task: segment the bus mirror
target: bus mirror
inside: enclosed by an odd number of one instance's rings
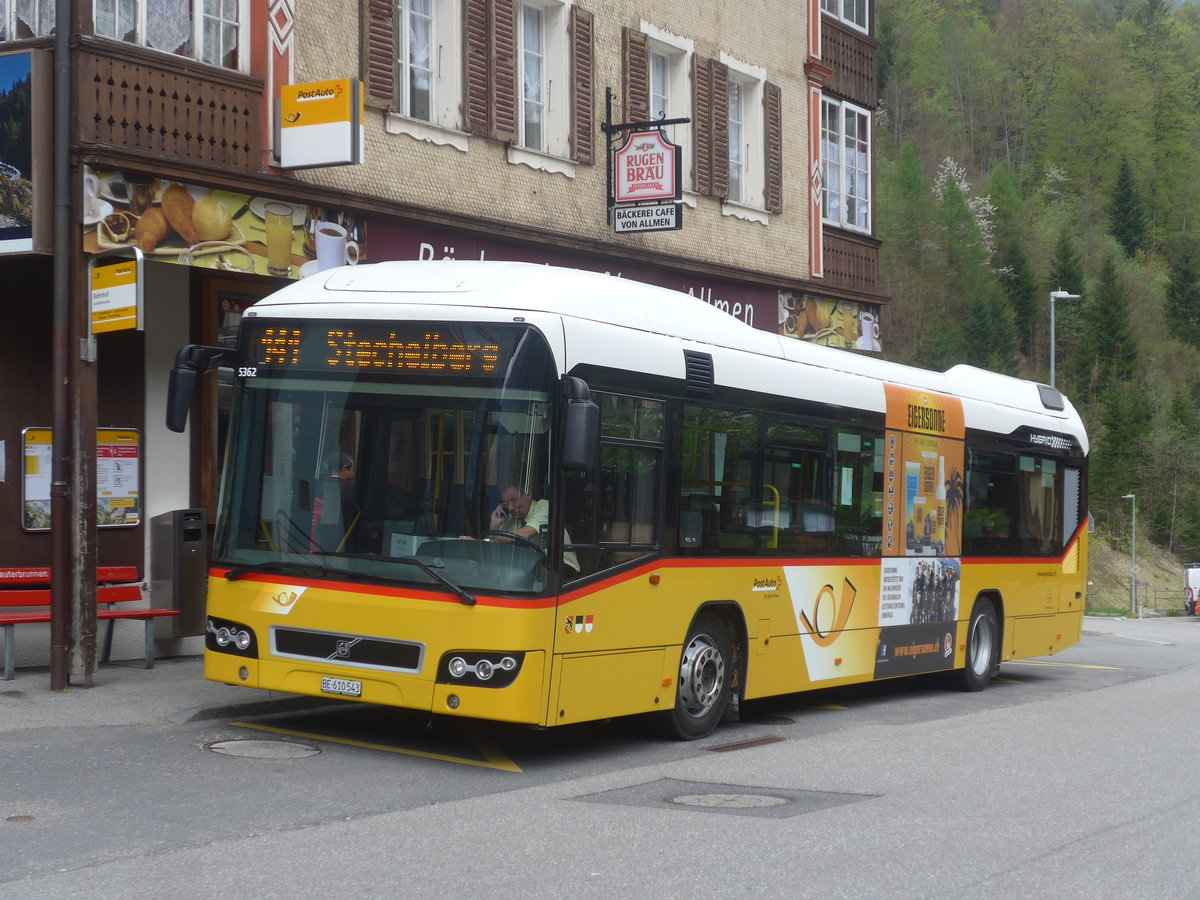
[[[174,432],[181,433],[185,430],[188,414],[193,398],[197,373],[193,368],[173,368],[169,374],[168,391],[166,410],[166,427]]]
[[[567,400],[565,409],[562,468],[567,471],[589,471],[595,464],[600,422],[599,408],[591,399],[590,389],[583,379],[572,376],[565,376],[562,383],[563,394]]]
[[[166,425],[168,429],[181,434],[185,429],[189,410],[194,396],[197,375],[207,373],[217,366],[229,351],[223,348],[194,345],[186,345],[177,354],[174,366],[169,375],[166,411]]]
[[[589,400],[584,401],[568,401],[566,408],[562,466],[565,471],[588,471],[595,465],[596,449],[598,443],[600,418],[598,406]]]

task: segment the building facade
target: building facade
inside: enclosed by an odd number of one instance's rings
[[[165,384],[176,350],[184,344],[231,342],[242,311],[256,299],[317,267],[317,224],[333,223],[338,261],[516,259],[593,269],[684,290],[756,328],[859,352],[882,350],[872,171],[876,74],[873,8],[866,0],[708,4],[702,14],[683,0],[373,0],[311,4],[289,0],[75,2],[65,36],[56,44],[55,7],[0,0],[0,111],[28,131],[29,152],[0,147],[16,174],[0,168],[0,263],[14,326],[0,333],[0,377],[8,390],[0,412],[0,534],[4,548],[0,569],[52,565],[58,522],[50,522],[53,421],[67,422],[76,450],[72,477],[75,581],[94,565],[136,565],[156,606],[180,601],[154,570],[163,544],[180,537],[157,526],[187,509],[215,518],[225,416],[219,379],[209,385],[184,436],[164,429]],[[680,229],[620,232],[614,228],[612,155],[634,132],[620,125],[662,120],[661,135],[679,148]],[[289,84],[346,84],[361,91],[361,163],[284,168],[280,99]],[[142,251],[142,329],[110,329],[89,278],[128,257],[135,246]],[[53,228],[56,153],[65,154],[68,228]],[[54,96],[51,64],[60,43],[70,56],[69,90]],[[69,103],[69,134],[50,137],[47,109]],[[18,664],[44,662],[45,647],[23,639]],[[177,627],[163,630],[164,651],[196,638]],[[65,290],[66,321],[54,301]]]

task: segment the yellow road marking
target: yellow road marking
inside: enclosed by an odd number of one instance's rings
[[[1006,678],[997,678],[999,677],[991,679],[993,684],[1023,684],[1023,682],[1014,679]]]
[[[1019,665],[1058,668],[1070,668],[1104,670],[1121,671],[1120,667],[1114,667],[1098,665],[1076,664],[1059,662],[1045,661],[1019,660],[1021,661],[1005,661],[1003,665]]]
[[[812,705],[807,708],[811,709],[834,710],[846,710],[847,707],[835,704],[820,704],[816,705]]]
[[[523,772],[515,763],[489,742],[473,741],[484,759],[480,760],[416,750],[369,742],[353,740],[329,735],[284,729],[265,725],[234,721],[231,725],[259,731],[388,752],[421,758],[519,773]]]

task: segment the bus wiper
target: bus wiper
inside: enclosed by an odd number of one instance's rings
[[[442,568],[432,566],[414,557],[382,557],[388,561],[416,566],[433,579],[460,598],[462,604],[470,606],[476,605],[477,601],[474,596],[437,571],[436,568]]]
[[[324,556],[339,558],[346,558],[367,560],[373,562],[390,562],[411,565],[419,568],[432,579],[460,598],[462,604],[471,606],[476,605],[477,601],[475,597],[436,570],[443,566],[434,566],[414,557],[394,557],[380,556],[370,553],[365,554],[353,553],[329,553]]]
[[[275,573],[279,572],[314,577],[327,577],[330,571],[324,566],[294,562],[285,560],[270,560],[264,562],[242,565],[230,569],[224,576],[230,581],[236,581],[249,574],[266,573]]]

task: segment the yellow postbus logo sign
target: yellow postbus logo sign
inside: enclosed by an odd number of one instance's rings
[[[281,165],[286,168],[298,168],[359,163],[362,158],[362,117],[363,97],[357,79],[344,78],[334,80],[282,86],[280,99],[279,152]]]

